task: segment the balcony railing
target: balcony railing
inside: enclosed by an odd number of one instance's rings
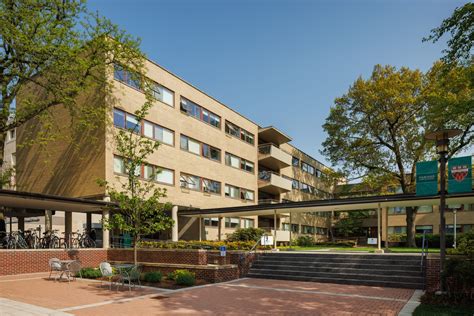
[[[271,143],[267,143],[259,145],[258,149],[259,153],[259,164],[271,169],[279,170],[280,169],[291,165],[292,156],[278,147]]]

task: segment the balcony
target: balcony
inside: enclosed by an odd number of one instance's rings
[[[267,168],[275,170],[279,170],[282,168],[290,166],[292,161],[292,156],[279,148],[272,144],[263,144],[258,147],[259,151],[259,164]]]
[[[285,193],[291,191],[292,187],[292,181],[283,177],[276,173],[269,171],[259,171],[259,179],[258,183],[259,191],[265,192],[274,195]]]

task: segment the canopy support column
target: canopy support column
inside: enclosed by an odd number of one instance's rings
[[[276,249],[277,243],[276,239],[277,235],[277,212],[275,208],[274,213],[274,239],[273,241],[274,247],[272,248]]]
[[[381,206],[379,202],[377,210],[377,252],[382,253],[383,253],[383,250],[381,248]]]
[[[52,211],[50,210],[45,210],[45,232],[51,231],[52,229]]]
[[[172,228],[172,240],[173,242],[177,242],[178,240],[178,206],[176,205],[175,204],[172,208],[171,212],[173,223],[174,221]]]
[[[199,221],[199,241],[202,241],[202,217],[200,214],[198,219]]]
[[[289,246],[291,250],[292,244],[292,212],[290,212],[289,221]]]
[[[92,213],[88,212],[86,215],[86,230],[89,234],[91,232],[92,228]]]
[[[221,234],[222,226],[221,228],[222,224],[222,218],[220,215],[218,218],[218,241],[221,241]]]
[[[69,247],[72,248],[71,242],[72,224],[72,212],[66,211],[65,212],[65,237],[64,235],[65,240],[67,240]]]
[[[106,227],[105,229],[104,224],[108,222],[109,218],[110,215],[109,210],[103,210],[102,215],[102,229],[103,235],[102,248],[106,249],[110,247],[110,232]]]
[[[18,228],[17,230],[24,232],[25,228],[25,218],[21,216],[19,217],[17,217],[18,224]]]

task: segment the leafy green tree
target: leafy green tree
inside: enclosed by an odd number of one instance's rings
[[[474,41],[474,3],[470,2],[459,8],[456,8],[451,16],[443,21],[440,26],[431,30],[431,35],[430,35],[422,40],[436,42],[442,38],[445,34],[449,32],[451,36],[447,43],[448,45],[448,49],[444,50],[445,55],[442,60],[448,64],[455,64],[459,62],[469,62],[472,57],[471,53]]]
[[[138,121],[135,127],[124,129],[120,129],[114,138],[117,154],[123,158],[126,181],[118,180],[120,184],[118,188],[104,180],[99,180],[99,184],[106,187],[111,200],[118,203],[118,209],[111,209],[111,217],[102,224],[108,229],[117,229],[123,232],[130,233],[133,238],[134,252],[134,262],[137,263],[137,246],[142,236],[156,233],[171,228],[174,222],[165,212],[171,208],[169,204],[160,202],[161,198],[166,196],[166,190],[155,186],[153,181],[160,170],[150,170],[149,179],[142,179],[140,170],[144,165],[146,169],[147,157],[154,153],[159,146],[158,142],[137,134],[136,130],[141,122],[146,116],[153,102],[150,98],[149,91],[146,91],[147,102],[134,113]]]
[[[328,135],[323,144],[322,153],[345,174],[370,182],[370,187],[380,187],[379,191],[400,191],[404,193],[414,192],[416,163],[435,156],[434,145],[425,140],[425,132],[446,127],[462,128],[463,134],[453,140],[449,157],[473,144],[473,136],[474,108],[472,98],[474,87],[472,76],[472,64],[465,66],[457,66],[447,72],[438,70],[443,67],[436,63],[427,75],[418,70],[411,70],[405,67],[398,70],[395,67],[376,65],[369,79],[358,78],[343,97],[337,98],[323,127]],[[414,222],[417,208],[407,207],[406,212],[408,246],[415,246],[415,231]],[[458,111],[458,106],[462,106],[464,110],[462,116]],[[456,82],[451,84],[449,78],[456,78]]]
[[[125,65],[135,72],[142,73],[143,69],[144,57],[139,48],[139,41],[126,34],[110,21],[88,11],[84,0],[0,0],[0,149],[3,149],[7,131],[21,126],[26,122],[36,119],[41,131],[39,136],[28,141],[43,143],[53,138],[62,136],[59,129],[54,126],[56,108],[66,108],[74,121],[73,126],[79,133],[103,126],[104,118],[108,112],[107,103],[99,107],[86,104],[79,107],[76,103],[81,92],[97,87],[105,91],[112,86],[106,73],[111,70],[114,63]],[[3,150],[0,150],[0,166],[3,166]],[[21,104],[15,105],[20,98]]]
[[[368,213],[364,211],[357,212],[351,211],[353,212],[340,212],[338,220],[335,223],[335,228],[338,233],[343,235],[344,237],[357,236],[361,235],[362,231],[362,225],[363,219],[368,217]]]

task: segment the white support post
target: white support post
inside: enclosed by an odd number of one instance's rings
[[[103,235],[102,240],[103,238],[102,244],[102,248],[106,249],[110,247],[110,231],[104,227],[104,223],[108,222],[110,214],[109,210],[103,210],[102,213],[102,231]]]
[[[381,220],[381,207],[379,203],[377,211],[377,239],[378,251],[381,252],[382,252],[381,245],[381,226],[380,228]]]
[[[174,222],[172,229],[172,241],[174,242],[178,241],[178,205],[177,207],[176,205],[172,207],[171,216],[172,214],[172,219]]]
[[[45,210],[45,232],[51,231],[52,229],[52,211],[50,210]]]
[[[72,212],[68,211],[65,211],[65,236],[64,236],[68,243],[69,247],[71,247],[71,242],[72,224]]]
[[[290,250],[292,246],[292,212],[290,212],[289,221],[289,245],[290,247],[289,246]]]
[[[277,212],[278,211],[274,210],[274,239],[273,241],[274,245],[273,245],[275,250],[276,249],[277,243],[276,239],[277,233]]]
[[[199,215],[199,241],[202,241],[202,217],[203,216]]]
[[[456,233],[457,229],[457,210],[455,209],[453,210],[454,222],[454,242],[453,246],[456,250],[457,246],[457,231]]]
[[[221,228],[222,224],[222,218],[220,215],[218,218],[218,241],[221,241],[221,234],[222,226]]]

